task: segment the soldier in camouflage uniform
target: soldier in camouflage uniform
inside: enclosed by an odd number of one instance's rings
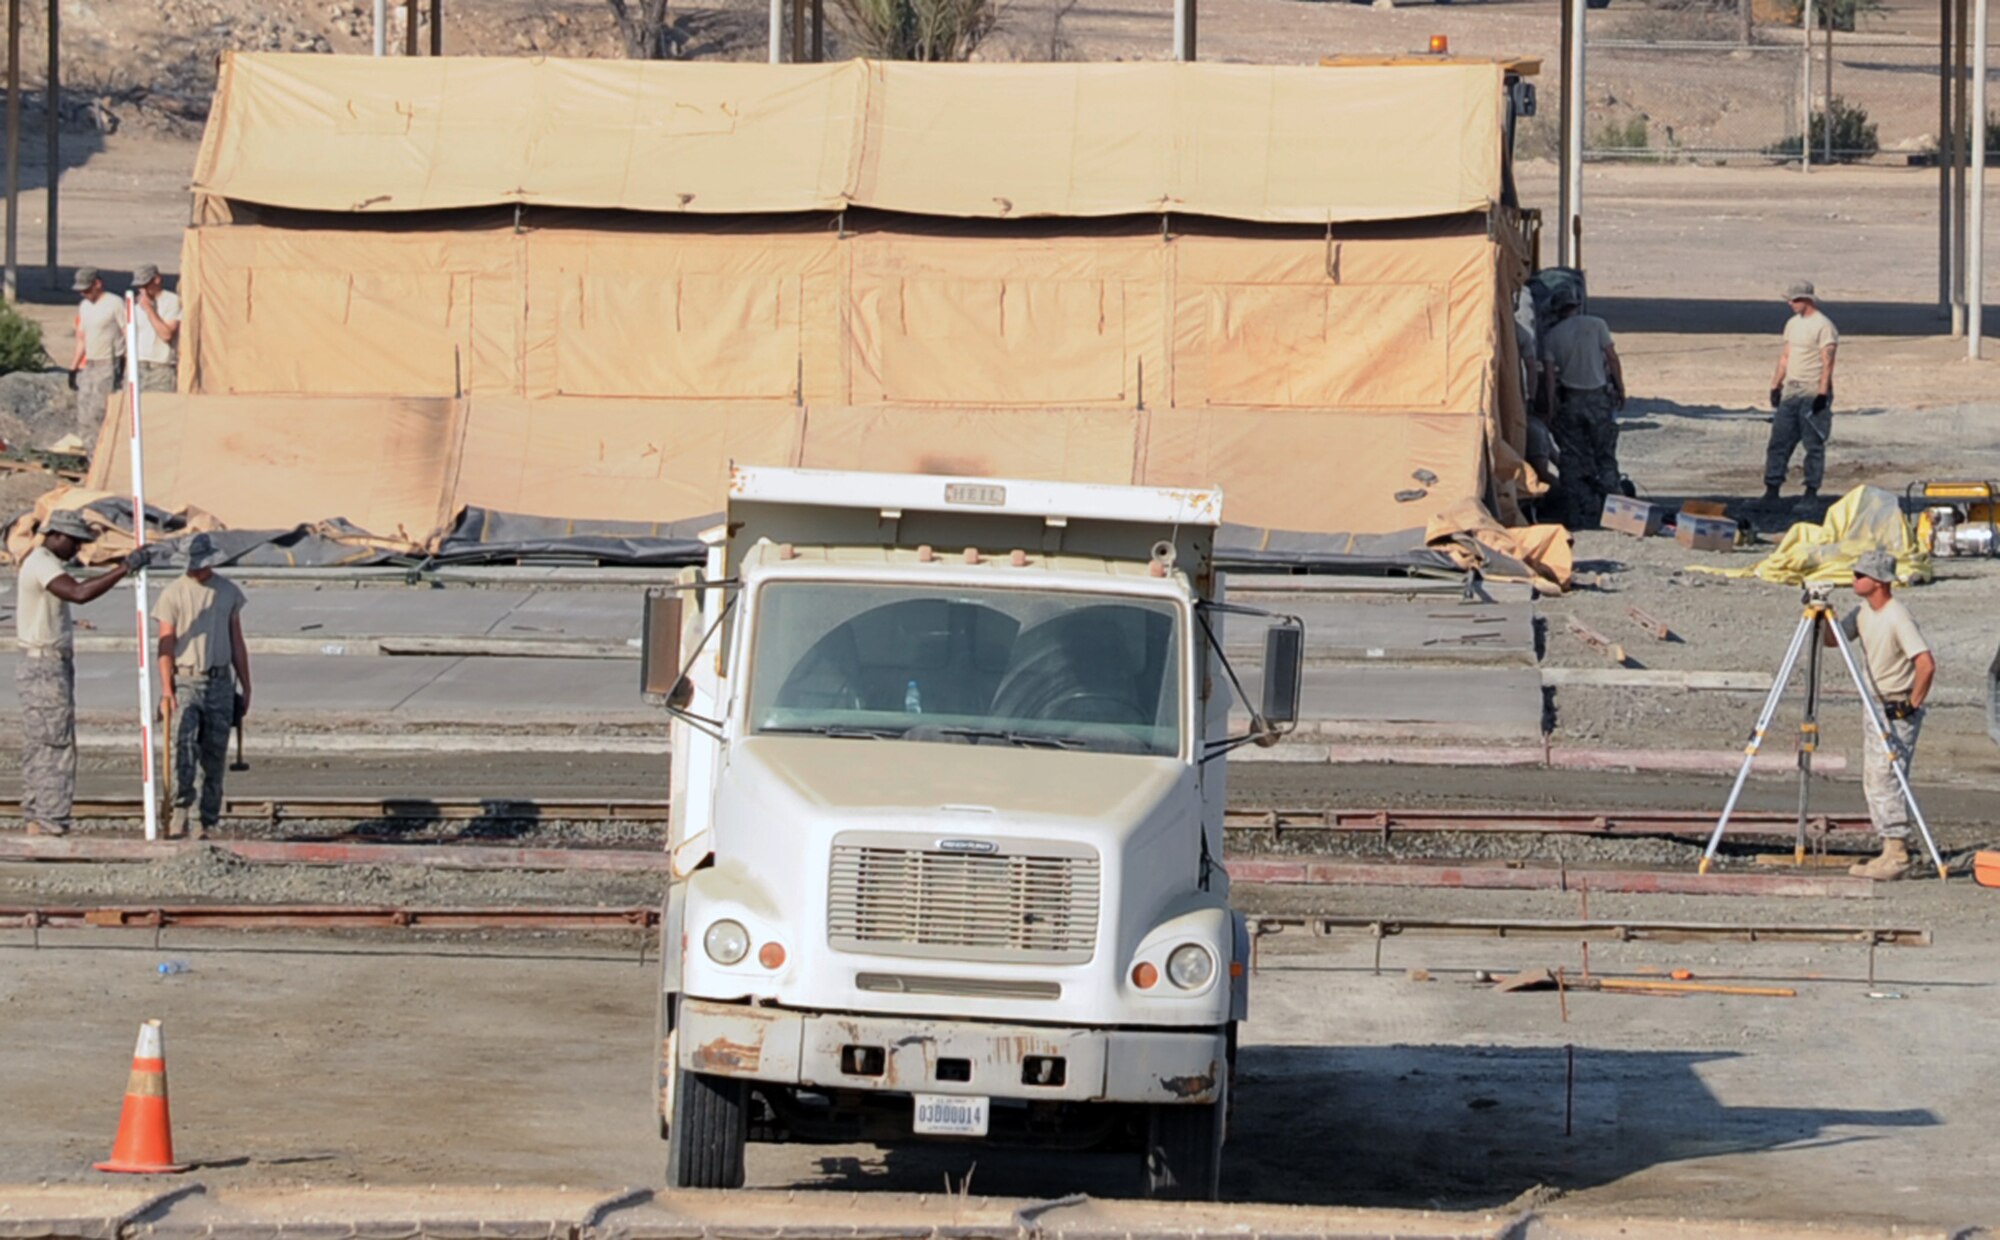
[[[1548,369],[1555,408],[1551,428],[1560,446],[1559,472],[1566,522],[1572,529],[1597,527],[1606,496],[1622,493],[1622,477],[1617,458],[1618,429],[1614,414],[1624,403],[1623,368],[1607,325],[1600,318],[1580,313],[1580,297],[1575,287],[1563,286],[1552,295],[1551,306],[1560,319],[1540,341],[1543,360]]]
[[[70,826],[76,770],[72,604],[84,604],[98,598],[148,561],[146,549],[136,551],[105,573],[89,581],[78,581],[65,568],[82,546],[96,539],[96,531],[75,511],[53,513],[46,524],[41,545],[23,558],[17,577],[16,616],[20,661],[15,672],[24,733],[22,810],[27,832],[63,836]]]
[[[201,833],[218,823],[223,802],[229,732],[236,721],[239,695],[247,712],[250,690],[250,664],[239,617],[246,600],[240,587],[213,572],[223,558],[206,533],[188,539],[187,572],[164,590],[153,614],[159,624],[158,655],[167,710],[173,720],[174,770],[173,808],[167,834],[187,835],[199,777],[199,826]]]

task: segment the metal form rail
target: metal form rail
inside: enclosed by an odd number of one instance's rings
[[[1249,917],[1251,972],[1257,972],[1262,940],[1290,929],[1305,929],[1315,940],[1343,932],[1368,934],[1373,940],[1373,971],[1381,974],[1383,945],[1388,938],[1412,935],[1489,937],[1512,939],[1554,939],[1579,943],[1583,952],[1582,977],[1589,977],[1589,944],[1594,940],[1620,942],[1846,943],[1866,947],[1866,984],[1873,985],[1876,978],[1876,954],[1879,947],[1930,947],[1933,937],[1928,929],[1831,924],[1683,922],[1607,919],[1514,919],[1373,917],[1308,914]]]
[[[1238,805],[1225,811],[1225,828],[1235,833],[1380,835],[1437,832],[1605,836],[1706,836],[1714,827],[1715,813],[1704,810],[1574,810],[1321,808]],[[276,823],[288,821],[490,821],[497,822],[574,821],[666,822],[669,807],[663,798],[496,798],[434,797],[229,796],[221,813],[228,820]],[[1733,834],[1792,838],[1797,816],[1789,812],[1746,812],[1732,816]],[[79,798],[73,812],[80,820],[138,818],[141,806],[135,797]],[[1868,831],[1866,815],[1817,815],[1808,820],[1809,835]],[[0,798],[0,817],[20,817],[19,801]]]

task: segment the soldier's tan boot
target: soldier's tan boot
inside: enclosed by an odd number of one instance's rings
[[[1884,839],[1882,853],[1867,862],[1851,866],[1848,871],[1851,875],[1878,881],[1891,881],[1902,878],[1908,872],[1911,863],[1906,841],[1900,838]]]
[[[182,806],[176,806],[171,811],[167,827],[167,836],[171,838],[183,838],[189,835],[189,808]]]

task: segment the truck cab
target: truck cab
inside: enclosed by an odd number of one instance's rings
[[[709,535],[708,563],[648,606],[647,685],[672,712],[671,877],[663,914],[659,1111],[674,1187],[741,1186],[746,1142],[977,1141],[1136,1150],[1152,1196],[1209,1198],[1217,1189],[1237,1024],[1246,1014],[1248,941],[1222,866],[1225,750],[1274,737],[1296,717],[1298,623],[1275,617],[1261,699],[1241,736],[1228,731],[1237,678],[1220,651],[1221,602],[1211,548],[1222,510],[1219,492],[739,467],[732,473],[727,524]]]

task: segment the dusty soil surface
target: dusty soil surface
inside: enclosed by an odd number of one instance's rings
[[[1590,964],[1599,975],[1690,968],[1704,980],[1794,987],[1797,998],[1568,996],[1566,1022],[1555,994],[1496,995],[1471,980],[1472,971],[1580,964],[1574,944],[1394,939],[1378,977],[1362,937],[1268,939],[1243,1048],[1224,1193],[1234,1199],[1491,1210],[1530,1192],[1582,1212],[1963,1224],[2000,1211],[2000,1198],[1962,1163],[1996,1104],[1993,905],[1973,889],[1925,889],[1922,903],[1868,911],[1868,917],[1932,926],[1936,947],[1883,952],[1876,986],[1863,985],[1864,954],[1847,946],[1593,945]],[[39,952],[10,930],[0,951],[0,1107],[0,1180],[85,1180],[110,1139],[134,1025],[148,1016],[165,1020],[178,1149],[210,1184],[657,1184],[663,1155],[648,1106],[655,977],[624,941],[301,939],[171,933],[157,951],[142,933],[46,934]],[[1048,1196],[1075,1189],[1113,1196],[1134,1192],[1135,1154],[1052,1155],[980,1148],[758,1147],[751,1152],[753,1186],[932,1191],[971,1178],[974,1192]],[[1453,915],[1574,916],[1565,897],[1460,895],[1447,904]],[[1594,915],[1687,917],[1687,901],[1595,901]],[[1799,915],[1800,909],[1736,901],[1692,910],[1707,920]],[[1368,897],[1301,893],[1298,904],[1320,911],[1368,911]],[[1577,1057],[1570,1132],[1565,1134],[1567,1047]],[[192,971],[161,978],[160,960],[186,960]],[[1852,920],[1853,904],[1821,915]]]

